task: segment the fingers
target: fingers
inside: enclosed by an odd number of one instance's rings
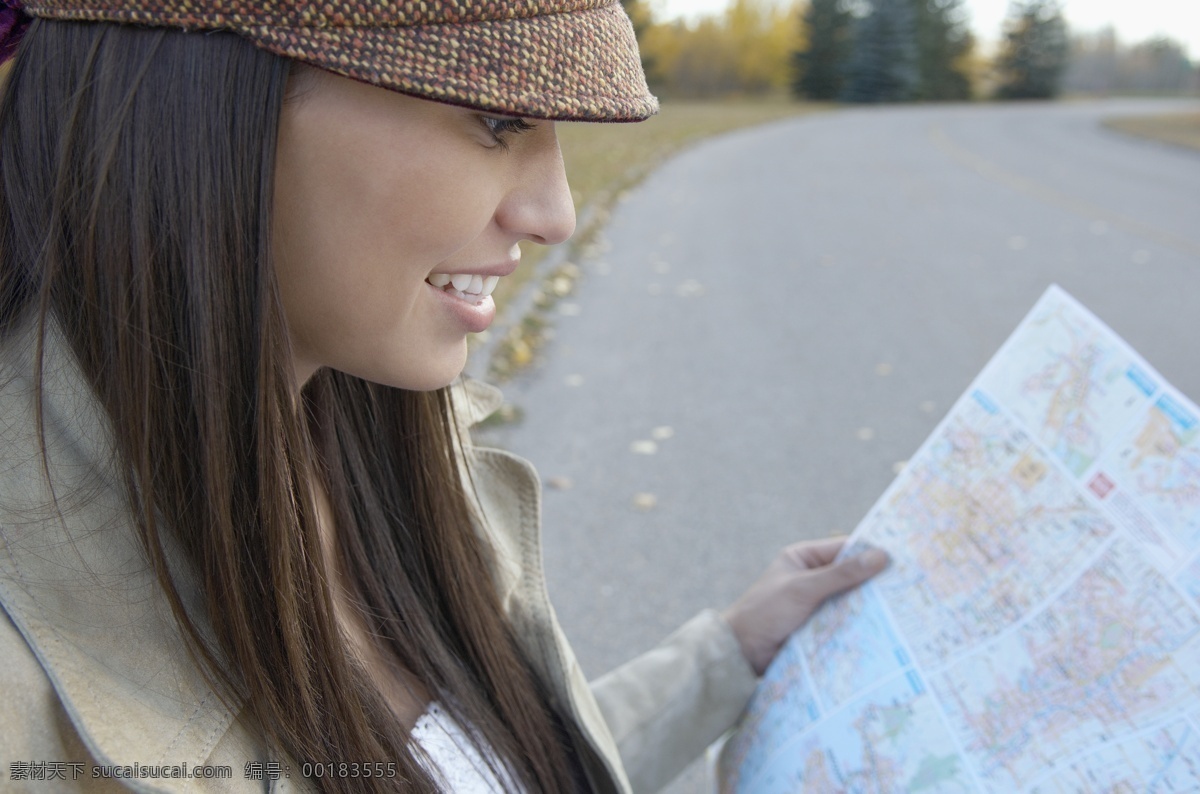
[[[804,567],[811,568],[823,567],[833,562],[843,547],[846,540],[846,536],[839,536],[813,541],[804,541],[792,544],[785,548],[784,553],[804,563]]]
[[[887,566],[889,559],[886,553],[879,549],[872,548],[852,557],[810,571],[806,577],[806,586],[812,588],[807,595],[816,597],[821,600],[859,585],[879,573]]]

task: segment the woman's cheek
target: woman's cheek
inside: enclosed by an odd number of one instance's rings
[[[471,156],[454,159],[446,157],[441,160],[445,167],[425,169],[410,175],[404,201],[404,224],[436,247],[438,240],[456,250],[477,237],[493,218],[503,196],[502,176],[490,150],[478,149],[488,157],[477,157],[478,152],[471,152]]]

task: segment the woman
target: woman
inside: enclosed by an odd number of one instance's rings
[[[575,225],[553,120],[637,121],[653,113],[628,21],[614,2],[237,4],[224,0],[48,0],[5,10],[6,47],[24,31],[0,107],[0,438],[1,625],[0,751],[12,780],[54,774],[56,789],[239,790],[404,791],[648,791],[661,786],[733,722],[776,649],[826,596],[861,582],[884,564],[872,556],[834,563],[838,541],[790,547],[732,608],[702,613],[661,646],[588,687],[546,603],[537,543],[537,481],[523,460],[468,445],[463,427],[496,406],[488,387],[454,383],[463,367],[467,337],[492,321],[491,287],[518,265],[518,242],[561,243]]]

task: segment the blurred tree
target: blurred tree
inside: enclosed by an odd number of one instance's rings
[[[1067,67],[1064,72],[1063,89],[1068,92],[1106,95],[1118,89],[1118,66],[1121,55],[1120,48],[1114,28],[1110,26],[1095,33],[1074,35],[1070,38]]]
[[[917,82],[914,94],[914,99],[932,101],[952,101],[965,100],[971,98],[971,84],[966,70],[970,53],[974,47],[974,39],[969,31],[961,0],[914,0],[916,18]]]
[[[1139,94],[1166,94],[1177,95],[1194,89],[1196,71],[1189,60],[1182,44],[1165,37],[1158,37],[1133,46],[1122,60],[1119,69],[1121,90]]]
[[[637,40],[641,43],[647,30],[653,25],[652,14],[649,4],[646,0],[621,0],[622,5],[632,23]],[[652,76],[657,65],[653,56],[648,54],[644,47],[639,46],[643,69],[647,75],[648,79]]]
[[[1001,51],[997,60],[998,82],[996,96],[1001,99],[1047,99],[1058,95],[1068,56],[1067,27],[1057,0],[1025,0],[1013,3],[1004,25],[1004,38]]]
[[[842,99],[852,102],[892,102],[909,100],[914,97],[918,82],[916,34],[916,23],[913,0],[872,0],[870,11],[855,24],[852,49],[848,62]]]
[[[803,44],[802,34],[793,23],[799,13],[798,6],[784,7],[771,0],[736,0],[723,14],[706,16],[690,24],[680,20],[652,25],[643,32],[641,44],[644,59],[650,59],[655,68],[648,74],[654,89],[666,96],[702,98],[734,94],[758,94],[787,89],[790,80],[792,53]]]
[[[1200,78],[1200,71],[1188,58],[1184,45],[1169,38],[1158,37],[1130,46],[1122,45],[1111,26],[1096,33],[1075,35],[1070,38],[1068,62],[1063,81],[1063,90],[1069,92],[1107,95],[1112,94],[1188,95],[1196,92]]]
[[[736,56],[731,42],[722,30],[720,21],[713,17],[704,17],[692,28],[685,26],[675,27],[676,31],[683,34],[679,52],[668,77],[669,92],[675,95],[696,98],[720,96],[736,91]]]
[[[846,64],[852,42],[853,16],[843,0],[811,0],[800,19],[807,41],[807,47],[797,50],[794,59],[796,78],[791,86],[795,96],[817,100],[835,100],[842,94]]]
[[[665,23],[655,22],[639,36],[639,46],[643,63],[651,62],[654,68],[646,73],[648,82],[653,92],[662,93],[669,90],[668,84],[689,32],[686,24],[681,19]]]
[[[800,15],[799,5],[794,3],[789,7],[770,0],[734,0],[724,16],[725,27],[736,56],[735,60],[739,90],[748,93],[763,93],[777,89],[787,89],[791,76],[791,60],[793,53],[803,47],[803,32],[793,21]]]
[[[994,75],[991,58],[979,47],[977,42],[972,35],[971,47],[959,57],[955,63],[955,68],[967,77],[971,98],[994,95]]]

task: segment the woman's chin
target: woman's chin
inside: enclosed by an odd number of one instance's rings
[[[461,345],[420,362],[406,362],[406,366],[394,368],[390,371],[378,371],[362,375],[365,379],[380,384],[412,391],[433,391],[449,386],[457,380],[465,368],[467,357],[467,346],[465,337]]]

